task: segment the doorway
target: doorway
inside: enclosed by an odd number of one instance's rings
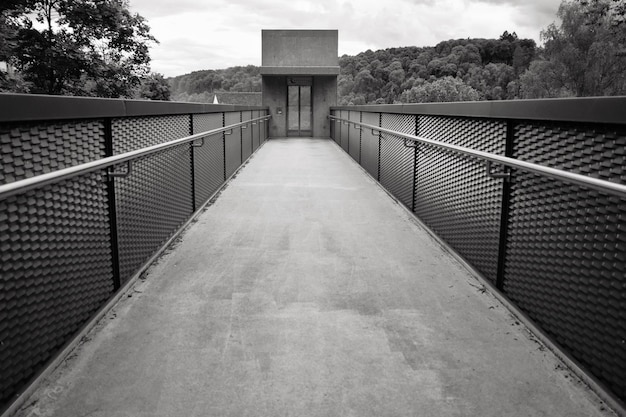
[[[287,112],[287,136],[302,136],[313,137],[312,126],[312,77],[288,77]]]

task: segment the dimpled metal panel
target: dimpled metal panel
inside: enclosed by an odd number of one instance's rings
[[[204,145],[200,147],[193,147],[194,159],[194,181],[197,206],[204,204],[210,197],[224,182],[224,160],[223,133],[210,136],[204,138]],[[223,123],[223,117],[222,113],[214,113],[212,114],[206,114],[194,115],[193,121],[195,133],[221,128]]]
[[[225,135],[226,165],[226,177],[229,178],[238,169],[242,162],[241,157],[242,152],[241,145],[241,128],[233,128],[231,135]],[[240,122],[240,112],[230,112],[225,114],[225,126],[236,124]]]
[[[363,128],[361,135],[362,139],[361,140],[361,164],[370,174],[373,178],[378,179],[378,162],[379,154],[380,136],[377,132],[373,134],[371,129]],[[380,113],[362,113],[362,122],[369,125],[379,126],[380,117]]]
[[[247,160],[253,152],[252,135],[252,131],[254,127],[250,122],[247,126],[242,126],[241,134],[242,150],[242,161]],[[242,122],[251,120],[251,111],[242,111],[241,114],[241,120]]]
[[[132,173],[126,178],[116,178],[116,194],[118,234],[121,282],[126,281],[169,239],[190,216],[193,211],[191,171],[189,144],[185,144],[147,156],[133,162]]]
[[[414,173],[414,159],[415,150],[405,146],[402,138],[392,135],[383,133],[381,136],[380,149],[380,183],[406,206],[412,209],[413,201]],[[415,135],[416,115],[383,114],[381,123],[383,128]]]
[[[415,191],[415,214],[491,281],[496,282],[503,185],[503,180],[489,177],[486,173],[484,163],[477,160],[464,158],[427,146],[420,145],[417,155],[417,168]],[[505,155],[507,122],[489,120],[428,116],[419,116],[419,136],[443,142],[500,155]]]
[[[115,119],[112,122],[113,154],[119,154],[135,150],[185,137],[189,135],[189,115],[180,115],[176,116],[142,117]]]
[[[506,248],[504,291],[558,342],[620,397],[626,400],[626,200],[613,197],[595,191],[530,174],[516,173],[511,184],[510,212]],[[563,124],[519,124],[515,128],[515,158],[567,170],[626,184],[626,128],[596,128],[592,126]]]
[[[341,122],[341,134],[340,138],[341,140],[340,144],[344,151],[349,152],[350,125],[348,122]],[[349,111],[341,111],[341,119],[349,119]]]
[[[95,172],[37,189],[0,201],[0,348],[0,407],[78,330],[113,292],[113,272],[107,186],[105,173]]]
[[[359,126],[350,125],[349,128],[350,133],[349,142],[349,153],[352,158],[356,161],[360,163],[361,132]],[[349,111],[349,120],[353,121],[360,122],[360,112]]]
[[[54,122],[44,122],[16,124],[5,124],[0,127],[0,184],[9,183],[98,159],[105,157],[104,126],[102,121],[75,121],[66,123]]]

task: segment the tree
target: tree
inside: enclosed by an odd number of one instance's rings
[[[165,79],[162,74],[156,73],[152,73],[147,77],[143,79],[139,92],[140,97],[152,100],[157,100],[170,101],[170,88],[169,84]]]
[[[357,91],[361,92],[368,93],[374,88],[376,84],[376,80],[368,69],[364,69],[358,73],[354,80],[354,85]]]
[[[546,60],[534,60],[531,64],[529,69],[520,76],[518,89],[515,93],[521,98],[527,99],[534,98],[544,98],[565,97],[572,96],[573,92],[569,90],[565,87],[564,76],[564,71],[561,65],[558,63]]]
[[[150,33],[144,18],[129,11],[128,0],[44,0],[25,2],[14,2],[20,4],[19,27],[12,38],[14,43],[10,47],[16,67],[26,81],[32,83],[32,92],[52,94],[88,95],[107,97],[132,97],[142,78],[149,73],[149,44],[156,41]],[[32,17],[40,24],[44,29],[36,28]]]
[[[626,93],[626,36],[624,32],[624,18],[626,11],[623,0],[580,0],[571,2],[563,1],[557,14],[561,21],[559,26],[553,23],[541,34],[545,44],[544,58],[547,62],[531,66],[530,73],[521,78],[522,88],[527,95],[536,92],[540,98],[548,94],[569,94],[575,96],[595,96],[618,95]],[[536,72],[540,67],[547,72],[545,76]],[[539,85],[531,85],[535,81],[539,81]]]
[[[460,79],[448,76],[434,81],[425,83],[421,85],[415,86],[409,90],[403,92],[400,96],[399,100],[403,103],[443,102],[468,101],[475,101],[480,99],[480,93],[473,88],[467,85]]]
[[[32,1],[18,0],[3,0],[0,4],[0,63],[4,63],[6,70],[0,70],[0,91],[17,92],[24,93],[30,91],[31,85],[23,79],[19,73],[15,71],[16,61],[14,55],[14,51],[16,47],[15,39],[20,27],[20,16],[24,14],[27,8],[32,5]]]
[[[483,67],[473,66],[464,81],[471,87],[480,92],[482,98],[489,100],[500,100],[508,98],[507,93],[507,85],[516,78],[512,67],[502,63],[490,63]]]

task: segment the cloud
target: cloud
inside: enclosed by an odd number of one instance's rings
[[[524,28],[531,28],[536,31],[537,28],[542,29],[552,22],[556,20],[556,14],[562,0],[529,0],[525,1],[511,0],[475,0],[492,7],[504,7],[513,11],[512,18],[513,23]]]
[[[130,0],[130,9],[135,12],[137,12],[147,19],[172,16],[184,13],[197,11],[203,2],[196,0],[177,0],[175,3],[170,0]]]
[[[203,69],[215,69],[248,64],[261,65],[261,29],[339,29],[339,53],[353,55],[363,51],[402,46],[433,46],[443,40],[468,37],[497,38],[505,31],[515,32],[521,37],[539,39],[539,32],[555,19],[560,0],[301,0],[177,0],[131,0],[131,8],[147,18],[153,34],[162,43],[151,48],[153,70],[172,76]]]

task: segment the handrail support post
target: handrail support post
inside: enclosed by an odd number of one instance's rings
[[[113,169],[109,169],[107,173],[110,179],[111,178],[124,178],[129,176],[132,172],[132,160],[129,160],[125,162],[126,166],[126,171],[116,171]]]
[[[509,182],[511,178],[511,175],[510,168],[506,167],[504,168],[504,172],[496,172],[492,171],[492,161],[486,159],[485,163],[486,173],[489,177],[497,179],[503,179],[507,182]]]

